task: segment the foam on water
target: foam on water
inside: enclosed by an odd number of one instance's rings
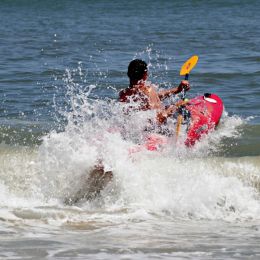
[[[95,86],[90,86],[88,94],[71,81],[67,81],[68,91],[67,96],[70,106],[69,111],[62,111],[68,122],[64,131],[60,132],[53,131],[43,138],[41,145],[33,150],[19,149],[13,150],[2,147],[2,156],[0,201],[5,214],[5,219],[17,218],[43,220],[52,223],[60,224],[69,221],[78,221],[102,218],[111,221],[126,218],[146,218],[155,215],[169,216],[179,219],[223,219],[227,220],[244,219],[259,219],[260,208],[258,186],[259,181],[259,165],[252,162],[217,158],[213,156],[221,147],[219,143],[223,137],[238,137],[240,134],[237,127],[244,123],[242,119],[225,113],[218,129],[207,136],[193,148],[188,148],[180,144],[176,145],[172,142],[159,151],[151,152],[143,148],[133,153],[131,149],[136,147],[144,140],[140,130],[144,127],[146,113],[138,113],[133,118],[123,116],[122,106],[115,101],[93,101],[87,96]],[[93,201],[83,201],[75,207],[65,205],[64,200],[74,194],[83,187],[90,173],[100,160],[106,169],[113,171],[113,180],[101,193],[101,197]],[[119,212],[127,212],[127,214],[116,214]]]

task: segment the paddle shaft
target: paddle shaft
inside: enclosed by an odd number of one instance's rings
[[[185,100],[186,95],[186,91],[184,88],[182,91],[182,100]],[[185,80],[188,80],[189,76],[188,72],[185,76]]]
[[[176,141],[177,141],[180,131],[182,122],[184,117],[183,108],[181,108],[181,112],[178,116],[177,119],[176,134]],[[185,100],[186,95],[186,91],[184,88],[182,91],[182,100]],[[186,73],[185,76],[185,80],[188,80],[189,78],[189,73]],[[197,61],[197,58],[196,61],[194,61],[193,67],[188,70],[187,72],[188,72],[196,65]]]

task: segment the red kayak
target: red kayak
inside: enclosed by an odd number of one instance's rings
[[[199,96],[190,100],[186,106],[186,108],[190,114],[190,121],[187,132],[187,137],[185,143],[187,146],[191,146],[195,144],[203,135],[207,134],[218,125],[223,112],[223,107],[224,109],[223,103],[220,97],[214,94],[205,93],[204,96]]]
[[[201,137],[207,134],[211,131],[218,125],[223,112],[223,103],[220,97],[215,94],[206,93],[202,96],[195,97],[187,102],[179,111],[183,116],[184,120],[182,121],[182,125],[186,125],[186,136],[185,145],[189,147],[193,146],[195,143],[201,139]],[[151,151],[158,150],[162,146],[168,143],[167,137],[162,135],[156,134],[149,134],[146,141],[145,145],[144,145],[146,149]]]

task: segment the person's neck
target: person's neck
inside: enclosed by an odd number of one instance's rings
[[[130,83],[129,87],[132,88],[136,86],[144,85],[145,83],[145,81],[141,79],[142,80],[136,80],[130,81]]]

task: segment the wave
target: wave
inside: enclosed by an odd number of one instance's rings
[[[0,145],[1,161],[1,167],[0,171],[1,187],[0,196],[1,208],[5,209],[4,219],[14,219],[21,221],[33,219],[39,221],[55,221],[59,225],[63,224],[65,215],[70,214],[65,218],[82,221],[82,211],[96,215],[98,211],[103,210],[105,219],[112,212],[115,218],[120,218],[117,213],[123,211],[128,213],[122,217],[129,217],[133,215],[141,219],[149,215],[168,216],[174,219],[218,219],[231,221],[249,219],[259,219],[260,203],[259,204],[260,170],[259,157],[242,157],[232,158],[217,156],[207,150],[208,144],[218,140],[220,136],[213,134],[210,140],[205,139],[193,152],[182,147],[178,149],[171,148],[163,152],[156,152],[140,151],[131,155],[128,150],[134,146],[134,142],[125,140],[118,132],[107,131],[109,121],[98,119],[76,124],[70,121],[65,131],[59,133],[54,131],[44,137],[40,146],[32,148],[23,146],[17,147],[5,145]],[[78,190],[86,188],[84,186],[95,165],[101,157],[106,168],[113,171],[113,181],[101,192],[101,196],[92,201],[84,200],[75,205],[77,210],[73,210],[75,206],[67,206],[64,202],[67,198],[74,195]],[[227,121],[230,128],[234,127],[234,122],[239,125],[241,119],[227,117],[222,129]],[[233,136],[230,131],[226,129],[227,133]]]
[[[239,158],[199,158],[187,159],[169,158],[160,156],[142,155],[132,161],[122,156],[112,163],[114,178],[112,183],[102,191],[102,196],[94,201],[84,201],[76,207],[68,207],[63,203],[66,196],[82,187],[82,180],[86,179],[95,160],[88,152],[88,156],[79,152],[71,156],[72,150],[63,150],[56,158],[50,157],[46,162],[46,157],[39,159],[36,151],[10,151],[1,154],[1,186],[0,199],[1,207],[6,213],[1,217],[7,220],[14,219],[18,221],[31,220],[55,222],[62,226],[65,217],[75,221],[81,221],[82,214],[95,214],[102,209],[104,215],[109,214],[111,219],[111,213],[116,218],[121,218],[117,214],[121,211],[126,211],[129,218],[132,214],[141,219],[150,214],[170,216],[174,219],[220,219],[229,221],[254,219],[259,219],[260,168],[259,157]]]
[[[241,157],[241,155],[255,155],[251,148],[259,141],[258,134],[259,126],[249,126],[249,121],[234,115],[230,116],[225,112],[218,129],[204,138],[191,149],[181,145],[174,145],[170,142],[164,149],[153,152],[143,149],[132,152],[134,148],[144,141],[143,130],[147,120],[151,115],[143,112],[137,113],[133,116],[126,117],[120,104],[113,100],[95,100],[88,98],[95,86],[90,86],[88,92],[70,79],[71,74],[68,74],[66,99],[68,107],[64,110],[57,104],[57,113],[61,113],[62,117],[66,118],[66,124],[63,129],[55,130],[49,130],[42,137],[42,132],[36,133],[41,139],[32,139],[26,143],[37,142],[36,146],[13,145],[17,140],[11,140],[14,128],[0,129],[10,140],[10,145],[2,143],[0,147],[0,186],[0,199],[1,207],[5,212],[2,219],[20,221],[38,221],[55,222],[60,225],[69,220],[82,221],[82,215],[95,219],[97,212],[104,211],[103,217],[108,220],[135,216],[140,219],[153,216],[169,216],[173,219],[217,219],[233,221],[238,220],[259,219],[260,207],[259,192],[259,154],[255,157]],[[66,205],[66,199],[74,196],[78,191],[86,188],[84,185],[95,167],[101,160],[105,170],[113,172],[113,179],[101,192],[100,196],[93,200],[83,200],[78,204],[70,206]],[[245,152],[242,144],[247,139],[252,147]],[[24,139],[26,134],[20,131],[17,137]],[[125,212],[124,217],[118,212]],[[241,146],[235,144],[241,142]]]
[[[32,146],[41,144],[41,138],[48,133],[53,126],[53,123],[49,122],[50,123],[42,122],[37,122],[13,119],[14,120],[5,120],[1,122],[0,131],[0,143],[6,144],[14,146],[20,145],[23,146]]]
[[[221,155],[224,155],[230,157],[253,156],[258,156],[260,149],[260,136],[259,138],[260,125],[256,124],[251,124],[250,121],[252,120],[250,116],[247,120],[243,120],[240,125],[236,125],[230,119],[225,123],[230,124],[230,128],[234,128],[235,134],[234,136],[226,134],[220,141],[221,151]],[[232,118],[240,118],[235,116]],[[222,129],[219,130],[222,131]]]

